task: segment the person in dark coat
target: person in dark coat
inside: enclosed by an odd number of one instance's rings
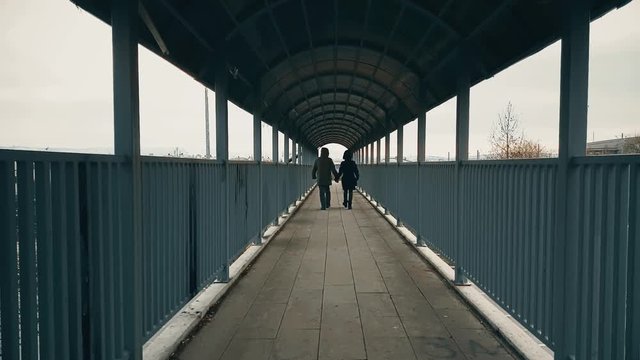
[[[320,157],[316,159],[312,171],[312,178],[317,180],[319,191],[321,206],[321,210],[324,210],[330,207],[331,197],[330,188],[332,180],[332,173],[336,182],[337,182],[339,176],[335,169],[333,160],[329,158],[329,150],[326,148],[322,148]]]
[[[354,190],[357,184],[359,177],[359,172],[356,163],[352,160],[353,156],[352,151],[346,150],[343,156],[344,161],[340,165],[337,179],[342,178],[342,185],[344,193],[344,199],[343,203],[344,207],[348,209],[352,209],[353,190]]]

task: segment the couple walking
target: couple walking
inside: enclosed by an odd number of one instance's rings
[[[351,151],[347,150],[344,152],[343,159],[338,171],[336,172],[333,160],[329,158],[329,150],[326,148],[322,148],[320,157],[315,160],[312,172],[312,178],[317,180],[320,195],[321,211],[330,207],[330,203],[331,197],[330,192],[331,178],[332,173],[337,183],[342,177],[342,185],[344,193],[344,197],[343,206],[348,209],[352,209],[352,204],[353,192],[359,178],[359,173],[356,163],[352,159],[353,155]]]

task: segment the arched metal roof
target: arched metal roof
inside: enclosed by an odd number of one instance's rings
[[[251,112],[260,112],[265,122],[274,125],[297,141],[315,147],[334,141],[350,148],[375,140],[454,96],[457,78],[462,65],[473,85],[550,44],[560,38],[562,0],[291,0],[158,0],[141,2],[169,51],[163,54],[150,31],[140,22],[139,42],[213,89],[216,61],[223,58],[228,68],[238,72],[229,85],[229,97],[234,103]],[[111,0],[71,0],[109,24]],[[596,18],[630,0],[584,0],[593,2],[592,18]]]

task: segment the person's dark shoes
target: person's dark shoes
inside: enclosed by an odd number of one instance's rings
[[[320,211],[321,210],[326,210],[326,208],[325,207],[321,207]]]
[[[343,205],[346,209],[348,205],[347,202],[343,202]]]

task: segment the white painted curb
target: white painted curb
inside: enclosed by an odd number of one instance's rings
[[[359,189],[360,194],[384,217],[403,238],[407,242],[438,271],[441,276],[449,282],[452,286],[484,319],[496,332],[500,333],[513,348],[523,357],[527,359],[544,360],[552,360],[554,356],[553,351],[540,341],[508,313],[497,304],[485,293],[472,282],[467,286],[457,286],[453,284],[455,270],[428,247],[417,246],[417,237],[406,227],[396,225],[397,221],[393,216],[384,214],[384,208],[374,203],[375,200]]]
[[[315,184],[302,199],[296,202],[296,206],[291,206],[287,215],[281,216],[278,221],[279,226],[271,226],[264,232],[262,245],[251,245],[229,266],[229,283],[214,283],[203,289],[144,344],[143,349],[143,360],[161,360],[168,359],[171,355],[198,324],[210,308],[218,302],[235,283],[241,278],[243,273],[279,232],[294,214],[304,203],[314,189]]]

